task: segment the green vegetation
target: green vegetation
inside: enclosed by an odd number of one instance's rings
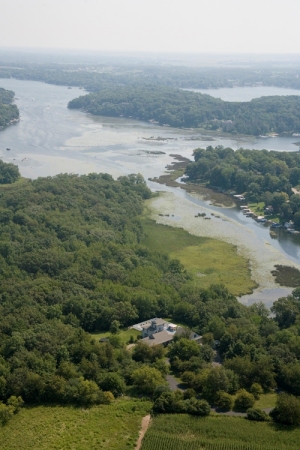
[[[128,344],[132,336],[135,341],[140,335],[141,337],[141,332],[137,330],[133,329],[123,329],[125,330],[121,330],[118,334],[118,338],[119,338],[121,343],[124,344]],[[91,335],[93,339],[98,340],[102,338],[107,338],[112,335],[111,334],[110,332],[106,331],[102,332],[92,332]]]
[[[0,65],[0,78],[30,79],[54,84],[70,86],[81,86],[90,91],[96,91],[106,86],[119,85],[134,85],[147,83],[182,88],[195,88],[204,89],[228,87],[232,88],[237,86],[244,87],[261,85],[300,89],[299,72],[299,67],[295,66],[291,67],[280,64],[276,66],[266,67],[265,63],[261,67],[256,61],[255,68],[223,67],[216,65],[209,67],[182,65],[165,64],[161,65],[147,65],[145,60],[141,63],[138,58],[133,62],[131,56],[129,60],[123,57],[105,59],[99,62],[99,58],[95,59],[85,55],[80,55],[80,62],[76,57],[64,54],[63,59],[60,55],[55,56],[55,64],[43,55],[26,55],[22,54],[23,60],[18,62],[14,61],[4,62]]]
[[[19,117],[19,111],[16,105],[11,104],[14,98],[14,92],[0,88],[0,129],[8,125],[13,121],[18,119]]]
[[[299,115],[300,109],[298,96],[286,96],[262,97],[258,99],[254,99],[249,102],[227,102],[207,95],[173,88],[165,86],[144,84],[140,86],[116,86],[102,89],[98,92],[82,96],[69,102],[68,108],[81,109],[92,114],[105,116],[122,117],[132,117],[136,119],[155,121],[161,125],[176,127],[200,127],[209,130],[252,135],[262,135],[268,133],[286,133],[291,134],[300,130],[300,120]]]
[[[256,286],[250,275],[250,271],[248,263],[242,256],[238,255],[234,246],[224,242],[208,238],[194,236],[182,229],[158,224],[146,217],[142,221],[145,233],[142,239],[142,244],[148,248],[159,252],[163,248],[165,252],[169,254],[171,258],[179,259],[192,278],[188,283],[204,288],[208,288],[212,284],[222,284],[234,295],[241,295],[252,291]]]
[[[293,220],[296,228],[300,230],[300,196],[292,191],[292,187],[298,185],[300,176],[300,152],[291,153],[262,150],[250,150],[240,149],[236,151],[220,146],[214,148],[210,146],[205,149],[194,149],[194,157],[195,161],[187,165],[186,172],[189,181],[200,183],[205,182],[211,186],[228,191],[233,191],[244,194],[247,200],[257,203],[256,210],[261,211],[261,201],[266,206],[272,206],[272,213],[277,214],[282,221]]]
[[[110,405],[102,405],[86,409],[67,406],[39,406],[23,408],[5,427],[0,428],[0,447],[4,450],[19,450],[21,441],[23,450],[36,449],[45,450],[60,449],[69,450],[73,449],[80,450],[94,450],[98,449],[117,450],[134,450],[140,428],[142,417],[149,413],[151,406],[149,401],[120,399]]]
[[[207,250],[208,240],[196,238],[180,230],[175,233],[167,227],[157,226],[143,217],[144,201],[151,195],[141,175],[132,175],[115,180],[107,174],[91,174],[86,176],[66,175],[29,180],[3,186],[0,190],[0,264],[0,397],[2,414],[5,421],[10,410],[10,399],[14,396],[24,400],[27,412],[29,404],[63,404],[86,408],[101,404],[106,408],[115,405],[113,400],[125,394],[147,396],[154,401],[154,410],[162,412],[186,412],[190,415],[207,415],[210,411],[209,404],[217,406],[221,399],[227,410],[235,402],[235,408],[246,410],[263,392],[272,392],[276,386],[296,396],[300,395],[299,384],[300,289],[295,289],[291,295],[274,303],[272,313],[259,303],[247,307],[239,303],[223,284],[201,285],[201,277],[195,282],[183,265],[184,260],[190,270],[198,265],[194,249],[201,245]],[[155,316],[172,318],[204,337],[202,347],[190,339],[191,331],[185,330],[169,344],[168,353],[171,369],[189,388],[185,393],[165,391],[165,377],[169,370],[162,347],[150,348],[140,343],[130,352],[125,348],[133,332],[128,326]],[[212,367],[214,341],[223,360],[222,366]],[[25,413],[21,410],[16,417],[11,413],[7,428]],[[98,342],[102,333],[109,334],[109,342]],[[160,251],[164,247],[174,259]],[[294,397],[288,397],[287,403],[294,404]],[[252,417],[261,416],[255,410]],[[184,248],[191,258],[185,257]]]
[[[178,450],[199,450],[197,449],[209,450],[298,450],[300,437],[300,429],[292,429],[282,425],[275,426],[272,424],[264,422],[254,422],[238,417],[212,416],[204,418],[195,418],[181,414],[174,414],[172,415],[160,415],[154,418],[151,425],[146,434],[142,446],[142,450],[163,450],[167,449]]]
[[[4,163],[1,159],[0,162],[0,185],[8,185],[16,182],[19,180],[20,176],[19,170],[17,166],[11,163]]]
[[[257,408],[261,409],[270,408],[274,408],[276,403],[277,397],[276,393],[272,392],[271,393],[263,394],[262,394],[258,400],[256,400],[254,407]]]

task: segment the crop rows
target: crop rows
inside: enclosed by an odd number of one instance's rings
[[[252,444],[230,443],[223,443],[225,442],[215,443],[209,442],[202,439],[192,438],[186,440],[186,438],[181,439],[180,436],[164,436],[160,433],[154,433],[148,432],[145,437],[143,441],[142,450],[213,450],[275,450],[274,447],[269,447]],[[284,446],[281,450],[288,450],[288,448]]]

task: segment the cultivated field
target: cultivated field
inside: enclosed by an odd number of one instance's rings
[[[240,417],[218,416],[212,416],[205,418],[197,418],[186,415],[173,414],[175,415],[161,415],[154,418],[151,425],[146,434],[142,446],[142,450],[257,450],[299,450],[300,434],[300,428],[295,429],[268,423],[252,422]]]

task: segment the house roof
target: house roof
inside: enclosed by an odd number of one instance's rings
[[[193,340],[197,340],[201,339],[201,336],[194,332],[195,331],[189,330],[188,330],[182,327],[178,327],[175,333],[175,336],[180,336],[188,331],[190,332],[188,339]]]
[[[148,328],[153,326],[154,325],[158,326],[161,325],[165,324],[166,322],[165,320],[158,318],[154,318],[156,319],[153,319],[145,323],[145,325],[143,325],[143,329],[148,329]]]
[[[163,331],[156,333],[154,333],[151,337],[147,337],[141,340],[143,342],[150,346],[162,344],[166,343],[172,340],[173,340],[174,334],[171,334],[164,330]]]

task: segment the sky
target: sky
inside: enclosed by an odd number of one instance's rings
[[[0,0],[0,47],[60,49],[85,49],[103,51],[200,53],[300,53],[300,0]]]

